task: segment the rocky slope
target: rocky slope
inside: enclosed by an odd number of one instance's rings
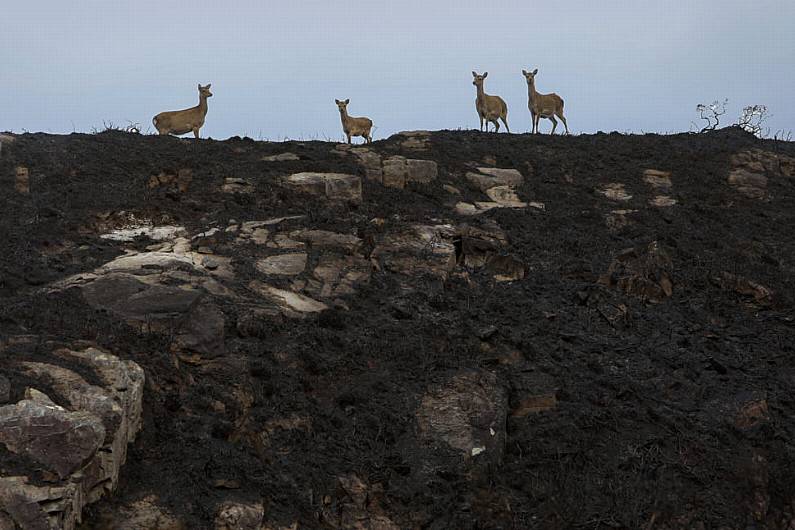
[[[0,231],[0,528],[174,529],[423,528],[749,528],[785,529],[795,527],[795,400],[791,398],[795,286],[795,145],[762,141],[731,128],[706,135],[537,137],[466,132],[406,132],[366,147],[314,142],[197,141],[111,132],[94,135],[0,135]]]

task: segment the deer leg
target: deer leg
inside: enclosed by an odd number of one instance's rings
[[[553,125],[550,135],[554,135],[557,124],[557,119],[556,121],[553,115],[550,115],[549,118]]]
[[[199,137],[199,128],[194,128],[193,131],[195,138],[198,139]]]
[[[494,124],[495,128],[494,132],[497,133],[499,132],[500,126],[498,119],[495,119],[491,122]]]
[[[507,132],[510,133],[510,130],[507,121],[507,115],[501,118],[505,126]]]
[[[483,127],[484,121],[483,116],[479,114],[480,124],[480,131],[483,132]]]
[[[352,144],[352,140],[351,135],[352,134],[346,133],[347,138],[347,142],[348,144]]]
[[[566,135],[570,134],[567,126],[567,122],[565,117],[563,116],[562,112],[558,113],[557,114],[557,115],[561,120],[564,124],[565,130]]]

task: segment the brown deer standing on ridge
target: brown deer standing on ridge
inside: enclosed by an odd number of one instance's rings
[[[352,136],[360,136],[365,138],[366,143],[372,143],[371,131],[373,123],[369,118],[363,117],[352,117],[347,114],[347,106],[350,100],[348,99],[342,101],[334,99],[340,112],[343,129],[347,137],[347,143],[352,144],[351,140]]]
[[[480,130],[483,131],[484,121],[486,125],[486,132],[488,132],[488,123],[491,122],[495,125],[495,132],[498,132],[500,127],[498,118],[502,120],[505,125],[507,132],[511,132],[507,123],[507,106],[504,100],[498,96],[485,94],[483,83],[489,72],[480,75],[473,71],[472,74],[474,78],[473,83],[477,88],[476,109],[480,119]]]
[[[526,79],[528,87],[528,105],[531,115],[533,123],[533,133],[538,133],[538,127],[540,118],[547,118],[551,120],[554,125],[550,134],[554,134],[557,124],[556,115],[561,119],[564,124],[566,130],[566,134],[569,134],[566,120],[563,114],[564,102],[562,98],[555,93],[545,94],[541,94],[536,91],[534,80],[535,76],[538,72],[537,68],[531,72],[521,70]]]
[[[211,83],[203,87],[199,84],[198,86],[199,94],[199,104],[192,108],[176,111],[168,111],[157,114],[153,119],[153,123],[155,127],[160,135],[166,135],[170,134],[181,135],[193,131],[195,138],[199,138],[199,130],[204,124],[208,108],[207,99],[213,95],[210,91]]]

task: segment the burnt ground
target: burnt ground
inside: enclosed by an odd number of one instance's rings
[[[374,144],[373,151],[437,161],[439,178],[398,191],[365,179],[361,205],[296,194],[276,184],[277,177],[305,170],[365,175],[354,156],[331,152],[337,145],[321,142],[198,141],[110,132],[93,135],[20,134],[0,155],[0,348],[3,363],[38,355],[46,342],[92,341],[145,369],[144,426],[130,450],[117,493],[87,509],[87,528],[102,527],[103,513],[152,495],[188,528],[212,528],[218,504],[228,499],[263,502],[270,528],[350,528],[330,515],[344,511],[346,490],[339,478],[354,475],[368,488],[369,509],[384,514],[399,528],[455,529],[564,528],[786,528],[795,518],[795,367],[792,361],[795,350],[795,178],[769,174],[766,198],[748,198],[726,183],[734,154],[751,148],[795,157],[795,144],[758,140],[736,129],[700,135],[636,136],[609,134],[557,137],[444,131],[431,134],[429,151],[408,151],[397,136]],[[102,220],[124,217],[122,212],[184,227],[192,234],[236,221],[305,214],[300,226],[378,237],[407,223],[447,222],[477,226],[493,219],[507,234],[510,252],[527,266],[525,279],[497,284],[486,271],[459,266],[446,278],[378,271],[340,306],[303,319],[271,319],[252,330],[239,325],[245,311],[228,299],[215,300],[225,316],[224,355],[205,361],[178,356],[170,333],[132,325],[88,304],[77,290],[53,292],[46,287],[73,274],[91,271],[131,248],[142,250],[153,241],[118,242],[99,238]],[[420,467],[412,441],[417,429],[416,411],[427,389],[455,373],[491,372],[508,399],[504,447],[499,461],[447,465],[442,454],[430,473]],[[494,209],[476,217],[459,217],[444,183],[460,188],[465,200],[484,200],[464,179],[471,162],[485,159],[525,175],[519,197],[544,202],[545,209]],[[672,294],[656,301],[598,282],[617,254],[628,248],[644,249],[655,240],[671,258]],[[255,275],[250,248],[221,238],[212,243],[214,253],[231,257],[236,276],[229,284],[242,291]],[[648,168],[671,172],[673,207],[650,207],[655,192],[640,178]],[[188,191],[146,186],[152,175],[186,168],[193,170]],[[773,292],[763,299],[715,280],[728,272]],[[539,383],[549,398],[537,413],[515,413],[529,389]],[[220,193],[225,176],[249,179],[255,186],[252,194]],[[623,183],[631,199],[622,205],[595,192],[607,183]],[[606,227],[605,215],[619,207],[637,209],[626,226]],[[30,168],[30,194],[14,192],[14,167]],[[263,163],[261,157],[290,151],[301,160]],[[27,382],[12,378],[12,399],[19,399]]]

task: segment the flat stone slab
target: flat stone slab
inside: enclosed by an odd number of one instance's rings
[[[325,310],[329,307],[323,303],[301,294],[277,288],[258,281],[252,281],[249,285],[250,289],[264,298],[272,302],[285,311],[286,315],[293,317],[300,316],[307,313],[317,313]]]
[[[289,152],[279,154],[261,157],[261,161],[266,162],[275,162],[294,161],[301,160],[299,156],[293,153]]]
[[[285,254],[270,256],[257,261],[256,267],[259,272],[269,275],[278,275],[293,276],[299,274],[305,270],[307,261],[307,253],[290,253]]]
[[[674,205],[677,203],[676,199],[666,195],[659,195],[649,200],[649,204],[656,207],[669,207]]]
[[[282,178],[282,183],[288,188],[305,193],[326,197],[330,199],[358,201],[362,201],[362,187],[361,178],[355,175],[336,173],[301,172]]]

